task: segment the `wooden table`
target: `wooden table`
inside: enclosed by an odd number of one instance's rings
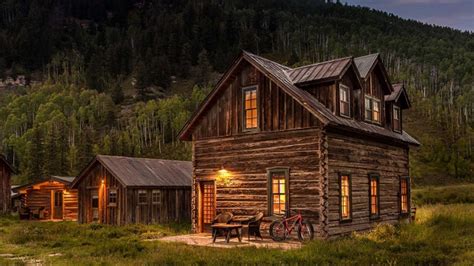
[[[215,224],[210,226],[212,229],[213,243],[215,243],[219,231],[223,231],[226,239],[226,243],[229,243],[231,237],[233,237],[232,232],[233,231],[235,231],[237,236],[239,240],[240,243],[242,239],[241,235],[242,225],[238,224]]]

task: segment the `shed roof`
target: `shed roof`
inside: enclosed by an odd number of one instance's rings
[[[101,155],[97,155],[87,168],[82,171],[80,175],[77,176],[71,187],[75,187],[79,181],[96,162],[100,163],[116,178],[125,186],[138,187],[187,186],[191,186],[192,182],[192,163],[188,161],[169,160],[145,158],[138,158],[118,156]]]
[[[194,124],[198,122],[198,119],[207,107],[211,104],[214,97],[223,87],[223,79],[229,75],[242,60],[245,60],[251,64],[266,75],[276,83],[288,94],[311,113],[320,120],[323,126],[334,127],[360,133],[389,139],[407,144],[416,145],[421,145],[418,141],[405,132],[400,133],[396,133],[389,129],[379,126],[338,116],[333,113],[306,90],[297,86],[302,83],[296,83],[292,78],[293,69],[257,55],[244,51],[242,52],[223,76],[223,77],[186,124],[180,132],[180,139],[184,140],[188,140]],[[340,59],[340,61],[334,60],[322,64],[327,73],[338,73],[341,75],[352,65],[356,66],[352,57]],[[300,74],[293,74],[294,80],[305,80],[305,82],[309,80],[305,72]],[[347,64],[343,69],[341,73],[341,65]],[[327,68],[326,63],[334,65]],[[308,66],[310,68],[319,64]],[[359,78],[359,72],[355,75]],[[312,73],[317,70],[311,70]]]

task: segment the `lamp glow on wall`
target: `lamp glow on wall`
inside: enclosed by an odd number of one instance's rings
[[[221,168],[221,169],[217,171],[216,182],[216,183],[220,185],[227,186],[231,184],[231,176],[230,172],[226,169],[225,168],[223,164]]]

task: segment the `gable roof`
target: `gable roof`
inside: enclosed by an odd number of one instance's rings
[[[223,87],[224,82],[242,61],[245,60],[267,76],[281,88],[286,93],[292,97],[302,106],[322,122],[323,126],[336,127],[349,130],[390,139],[407,144],[420,145],[419,142],[405,132],[401,134],[392,131],[386,128],[366,123],[362,121],[358,121],[337,116],[334,114],[306,90],[299,88],[291,77],[294,70],[288,67],[254,54],[244,51],[242,51],[238,58],[234,62],[208,96],[180,131],[179,136],[180,140],[189,140],[194,125],[206,109],[211,103],[213,98]],[[329,76],[337,73],[341,76],[352,66],[356,67],[353,58],[350,57],[339,60],[333,60],[322,64]],[[309,65],[308,72],[314,66],[319,64]],[[303,77],[307,74],[304,73],[296,75]],[[326,66],[326,63],[334,65],[331,67]],[[345,60],[349,60],[349,64],[345,65]],[[358,71],[355,71],[357,77],[359,77]]]
[[[9,163],[3,154],[0,154],[0,160],[9,168],[12,173],[17,173],[16,169]]]
[[[382,61],[379,53],[371,54],[359,57],[354,58],[354,61],[360,74],[361,78],[365,80],[374,69],[378,65],[382,75],[382,80],[386,86],[384,86],[386,94],[390,94],[393,90],[392,86],[385,68]]]
[[[148,187],[177,186],[191,186],[192,182],[192,163],[188,161],[169,160],[145,158],[138,158],[118,156],[97,155],[92,161],[75,179],[72,184],[72,187],[76,187],[78,183],[97,162],[104,166],[122,185],[132,187]]]
[[[379,53],[373,53],[375,54],[371,54],[359,57],[354,58],[355,63],[359,71],[360,75],[363,79],[367,78],[368,75],[370,71],[379,57]]]
[[[62,183],[67,186],[69,186],[74,179],[74,177],[60,176],[48,176],[50,177],[40,179],[36,181],[25,184],[24,185],[12,186],[12,191],[17,193],[21,190],[44,182],[52,181],[56,181]]]
[[[389,95],[385,95],[384,100],[387,102],[399,102],[400,99],[401,107],[402,109],[406,109],[410,107],[411,105],[409,98],[403,83],[397,83],[399,84],[394,84],[393,87],[394,91]]]

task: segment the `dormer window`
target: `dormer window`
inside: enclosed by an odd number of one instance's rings
[[[339,86],[339,99],[340,115],[343,116],[350,117],[350,91],[348,86],[341,84]]]
[[[379,99],[366,95],[365,98],[365,120],[370,122],[379,123],[381,122],[380,115],[381,104]]]
[[[393,130],[397,132],[401,132],[401,112],[400,107],[394,105],[393,108]]]
[[[243,115],[243,127],[245,130],[249,130],[256,129],[257,127],[258,122],[257,101],[257,88],[255,87],[246,87],[248,88],[243,88],[243,98],[244,102]]]

